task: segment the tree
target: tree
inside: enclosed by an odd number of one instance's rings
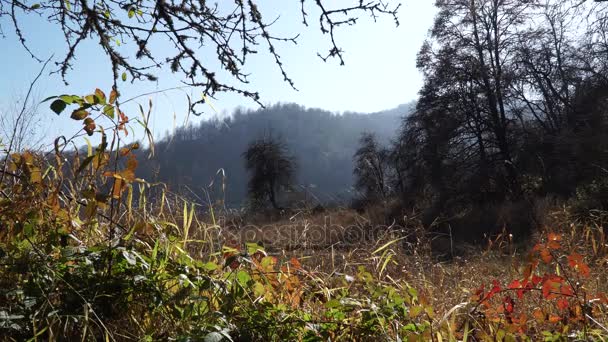
[[[442,214],[457,214],[465,208],[477,208],[509,201],[520,202],[539,195],[571,196],[578,187],[603,177],[608,166],[607,142],[608,112],[604,99],[608,96],[608,65],[606,55],[608,40],[606,35],[608,6],[590,1],[530,0],[440,0],[435,3],[439,10],[428,39],[418,54],[418,66],[425,78],[415,113],[404,119],[400,134],[392,148],[398,188],[405,202],[417,208],[422,203],[431,221]]]
[[[245,161],[245,166],[250,174],[248,185],[249,198],[258,203],[263,203],[267,201],[277,210],[281,209],[277,199],[279,191],[290,188],[293,183],[296,167],[294,159],[289,153],[286,144],[280,139],[269,136],[251,142],[246,150],[243,154]]]
[[[295,87],[285,68],[277,47],[277,43],[296,43],[298,37],[287,37],[275,34],[272,25],[276,19],[266,17],[256,0],[211,2],[195,0],[163,0],[157,1],[103,0],[92,2],[84,0],[44,0],[31,5],[19,0],[1,0],[0,5],[0,34],[4,31],[3,24],[10,23],[24,48],[35,58],[40,60],[27,45],[28,28],[22,15],[39,16],[60,27],[67,45],[65,54],[58,63],[58,71],[65,78],[78,54],[78,50],[85,41],[90,39],[98,42],[100,50],[107,56],[113,74],[114,86],[118,88],[117,80],[156,80],[156,70],[167,66],[174,72],[180,73],[185,77],[184,84],[202,88],[204,95],[211,96],[218,92],[236,92],[260,103],[259,94],[244,87],[248,82],[248,72],[244,70],[250,55],[257,53],[261,45],[265,45],[287,83]],[[359,15],[366,14],[376,20],[378,16],[385,15],[394,17],[396,24],[399,5],[391,6],[383,1],[353,1],[352,5],[331,7],[324,1],[301,0],[301,15],[304,25],[308,26],[308,12],[312,6],[318,14],[319,29],[330,38],[330,48],[326,54],[318,54],[323,59],[336,58],[343,64],[343,52],[337,44],[334,33],[341,27],[356,24]],[[214,54],[221,67],[215,67],[207,54]],[[204,102],[205,98],[191,104],[191,110],[197,104]],[[170,44],[174,50],[167,49],[165,44]]]
[[[360,146],[354,156],[354,164],[355,188],[362,193],[366,201],[380,200],[384,200],[388,197],[390,189],[389,184],[390,167],[389,160],[389,151],[379,145],[374,134],[366,132],[362,134],[359,142]]]

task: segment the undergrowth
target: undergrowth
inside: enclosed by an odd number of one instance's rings
[[[333,245],[323,249],[288,250],[275,240],[272,253],[259,243],[230,239],[220,211],[186,199],[136,177],[137,163],[133,153],[139,144],[121,144],[129,123],[137,122],[147,130],[147,115],[141,107],[141,119],[131,120],[119,109],[115,90],[107,97],[100,89],[84,97],[68,95],[52,98],[51,108],[60,114],[69,106],[76,106],[70,117],[83,123],[82,134],[97,135],[101,142],[95,148],[89,143],[86,156],[63,151],[71,140],[57,139],[53,151],[47,154],[28,152],[10,153],[2,163],[0,211],[0,336],[5,340],[154,341],[158,340],[203,341],[350,341],[354,340],[431,341],[603,340],[608,334],[606,279],[601,269],[607,260],[604,228],[576,223],[563,218],[536,235],[537,244],[528,250],[516,250],[506,238],[493,240],[490,250],[446,263],[438,263],[424,253],[423,240],[413,243],[404,231],[387,227],[384,232],[359,244]],[[305,227],[299,231],[299,241],[305,239],[308,216],[290,218]],[[97,124],[105,119],[107,131]]]

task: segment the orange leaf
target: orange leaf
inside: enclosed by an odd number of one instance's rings
[[[580,254],[579,254],[575,252],[568,256],[568,262],[569,266],[575,270],[584,277],[588,277],[590,273],[590,269],[588,265],[584,263],[583,258]]]
[[[562,318],[558,316],[551,314],[553,315],[550,315],[548,319],[550,321],[548,322],[554,323],[558,323],[561,319]]]
[[[109,102],[110,104],[114,104],[118,96],[118,92],[114,89],[112,89],[111,93],[110,91]]]
[[[116,178],[115,177],[112,192],[112,197],[115,199],[119,199],[126,186],[125,182],[122,179]]]
[[[567,296],[569,297],[574,296],[574,292],[571,286],[569,285],[565,285],[567,286],[562,286],[561,291],[560,291],[562,295]]]
[[[127,166],[126,164],[127,169],[132,171],[134,172],[137,167],[138,163],[136,157],[132,155],[131,155],[129,159],[127,161]]]
[[[549,249],[556,250],[561,248],[561,246],[559,242],[554,240],[550,240],[549,242],[548,240],[547,247]]]
[[[561,241],[562,239],[561,235],[559,234],[553,233],[549,233],[548,236],[548,240],[551,241]]]
[[[545,319],[545,313],[539,308],[535,308],[533,312],[533,315],[534,317],[539,323],[544,321]]]
[[[542,261],[548,264],[549,263],[552,261],[552,256],[549,250],[545,248],[544,248],[540,250],[540,254]]]
[[[290,259],[290,263],[292,267],[292,268],[297,269],[295,270],[301,269],[301,264],[299,260],[297,258],[293,257]]]

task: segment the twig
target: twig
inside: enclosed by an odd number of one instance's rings
[[[22,108],[16,120],[14,125],[12,134],[7,151],[6,152],[6,156],[3,161],[2,174],[0,174],[0,185],[3,183],[6,172],[7,163],[15,141],[16,135],[17,130],[22,119],[25,113],[27,104],[28,102],[35,84],[37,83],[47,65],[53,57],[52,54],[46,61],[43,65],[39,72],[32,82],[30,83],[28,91],[24,100]]]

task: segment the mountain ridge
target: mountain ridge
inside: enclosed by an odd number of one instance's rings
[[[192,125],[178,128],[173,135],[163,139],[156,144],[156,156],[149,160],[142,158],[140,171],[145,179],[163,182],[174,188],[186,186],[194,191],[209,191],[212,197],[224,198],[228,206],[239,207],[245,203],[248,177],[241,156],[250,141],[263,136],[272,135],[283,139],[297,162],[296,191],[306,192],[320,202],[344,201],[352,198],[353,170],[352,156],[357,148],[360,135],[364,132],[374,133],[382,144],[388,144],[396,134],[402,120],[414,107],[413,103],[401,105],[395,108],[368,114],[348,112],[337,113],[315,108],[308,108],[290,102],[255,110],[236,109],[231,115],[224,118],[217,117]]]

